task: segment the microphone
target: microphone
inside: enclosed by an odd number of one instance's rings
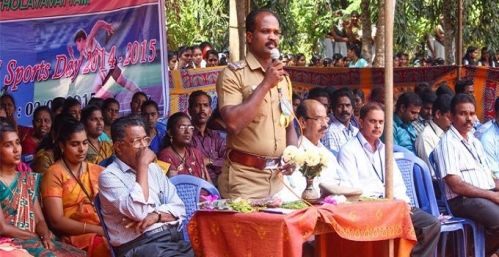
[[[280,56],[280,53],[278,49],[277,48],[273,48],[270,53],[272,61],[277,60],[279,60]]]

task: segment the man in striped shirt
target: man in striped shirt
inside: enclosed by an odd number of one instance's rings
[[[435,150],[436,161],[438,165],[447,186],[446,195],[449,200],[449,204],[452,212],[457,216],[468,218],[484,226],[486,233],[486,250],[487,256],[498,253],[499,247],[499,180],[493,176],[481,143],[472,135],[473,123],[473,117],[475,114],[475,102],[473,97],[467,94],[458,94],[453,99],[451,103],[451,117],[452,125],[450,129],[442,136],[441,140]]]

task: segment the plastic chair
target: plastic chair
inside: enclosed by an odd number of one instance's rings
[[[437,163],[435,160],[435,152],[433,151],[429,156],[429,161],[433,168],[438,188],[440,192],[438,202],[440,209],[444,210],[444,214],[453,216],[448,203],[446,193],[445,183],[441,175],[441,172]],[[470,219],[458,217],[462,220],[463,225],[468,225],[472,230],[474,242],[474,257],[485,257],[485,238],[484,229],[482,225],[476,223]]]
[[[98,215],[100,222],[101,225],[103,229],[106,239],[110,242],[110,238],[108,232],[107,226],[105,223],[101,210],[101,204],[99,196],[99,194],[98,193],[95,197],[94,201],[94,205]],[[116,257],[116,254],[114,249],[109,243],[111,255],[112,257]]]
[[[435,217],[439,217],[439,210],[436,199],[429,170],[426,164],[420,159],[410,152],[397,153],[396,162],[402,174],[403,179],[407,189],[407,193],[411,200],[411,206],[420,208]],[[448,232],[455,232],[458,242],[456,243],[458,256],[464,257],[466,252],[466,242],[463,219],[453,218],[445,222],[441,223],[441,235],[440,256],[445,256],[447,236]]]
[[[186,212],[186,219],[182,222],[183,230],[184,240],[189,241],[187,229],[187,225],[193,215],[198,209],[198,205],[200,197],[201,190],[205,190],[212,195],[216,195],[220,197],[220,195],[216,187],[201,178],[189,175],[179,175],[169,178],[170,182],[175,185],[178,194],[185,206]]]

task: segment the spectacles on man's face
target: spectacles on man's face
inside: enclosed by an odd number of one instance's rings
[[[151,141],[152,141],[150,137],[147,136],[142,138],[137,138],[130,142],[123,140],[123,142],[127,142],[128,143],[134,148],[139,149],[137,148],[148,147],[150,145]]]
[[[330,118],[327,116],[319,116],[315,117],[303,117],[306,119],[310,119],[321,122],[327,122],[325,123],[329,122]]]
[[[183,131],[185,132],[187,130],[192,131],[194,130],[194,126],[192,125],[182,125],[178,126],[179,131]]]

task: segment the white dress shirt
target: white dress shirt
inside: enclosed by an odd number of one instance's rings
[[[329,183],[334,182],[338,185],[348,183],[344,180],[341,180],[339,176],[340,174],[339,170],[341,168],[333,154],[319,142],[319,144],[315,145],[309,140],[304,136],[300,136],[298,148],[302,150],[312,149],[315,151],[319,151],[323,152],[328,155],[328,163],[324,169],[321,172],[320,176],[314,178],[313,186],[319,193],[320,191],[319,183],[323,182],[328,181]],[[306,187],[306,179],[303,175],[298,169],[300,168],[298,167],[292,174],[288,176],[284,176],[284,182],[287,186],[283,187],[276,195],[285,202],[300,200],[302,194]],[[294,194],[290,192],[290,188],[293,190]]]
[[[434,152],[435,158],[443,178],[448,175],[457,175],[465,182],[481,189],[487,190],[495,188],[495,183],[485,154],[482,145],[479,140],[474,137],[472,133],[468,133],[468,140],[466,140],[462,137],[454,126],[452,126],[442,137]],[[446,187],[446,194],[448,199],[452,199],[458,195],[452,191],[449,187]]]
[[[173,224],[181,222],[185,217],[185,208],[184,204],[177,194],[175,186],[171,184],[158,165],[154,163],[149,164],[148,171],[149,198],[145,200],[141,186],[136,181],[136,172],[118,158],[116,158],[114,162],[107,167],[101,174],[99,178],[100,198],[103,217],[107,225],[110,238],[111,245],[118,246],[128,242],[142,235],[135,232],[134,227],[126,228],[124,218],[135,221],[141,221],[150,213],[156,211],[170,214],[179,219],[169,223]],[[156,223],[146,228],[146,232],[161,226],[166,223]]]
[[[384,197],[385,189],[385,147],[379,138],[376,143],[376,149],[373,149],[361,133],[358,133],[357,136],[349,140],[340,150],[338,157],[338,161],[342,167],[341,171],[346,173],[340,177],[347,177],[352,187],[363,189],[362,195],[370,197]],[[399,169],[394,159],[393,168],[394,198],[409,202],[409,198],[406,193],[406,188]]]
[[[480,141],[485,151],[486,155],[488,159],[488,163],[492,171],[495,175],[495,178],[499,179],[499,126],[498,121],[494,121],[490,127],[481,135]]]
[[[418,156],[424,161],[425,161],[430,169],[432,176],[434,176],[434,172],[432,167],[429,161],[429,157],[430,153],[434,150],[440,140],[440,139],[444,132],[437,124],[430,120],[428,124],[417,138],[415,142],[416,152]]]

